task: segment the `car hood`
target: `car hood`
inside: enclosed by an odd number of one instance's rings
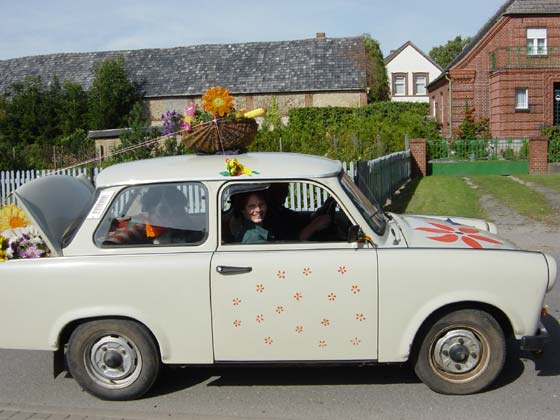
[[[489,230],[494,230],[493,224],[488,224],[480,219],[453,218],[449,217],[445,219],[438,217],[407,215],[399,215],[391,214],[392,217],[398,225],[409,247],[458,248],[493,249],[519,249],[514,243],[498,236]]]
[[[87,214],[93,203],[94,195],[94,187],[82,178],[62,175],[52,175],[39,178],[25,184],[17,189],[14,193],[18,201],[18,205],[25,211],[53,253],[59,256],[62,255],[62,241],[65,234],[74,224],[82,220]]]

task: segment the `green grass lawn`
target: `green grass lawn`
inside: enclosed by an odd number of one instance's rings
[[[554,190],[560,192],[560,174],[556,174],[552,175],[517,175],[515,176],[525,181],[529,181]]]
[[[462,177],[448,176],[430,176],[419,179],[413,179],[402,193],[395,198],[387,210],[399,213],[444,215],[485,218],[486,216],[479,206],[479,197],[483,194],[490,194],[517,212],[535,220],[546,221],[554,212],[547,202],[543,195],[507,177],[495,175],[470,176],[470,178],[480,189],[475,190],[469,187],[464,181]],[[523,175],[518,178],[537,183],[552,189],[560,190],[560,175],[533,176]]]
[[[387,209],[398,213],[443,215],[483,218],[484,214],[478,205],[478,191],[468,187],[462,177],[446,176],[430,176],[419,179],[412,180],[402,195],[393,201],[392,205]]]
[[[549,216],[553,214],[553,210],[549,205],[543,195],[505,176],[493,175],[475,176],[470,177],[474,183],[480,187],[481,192],[490,194],[514,210],[521,214],[536,220],[543,221]]]

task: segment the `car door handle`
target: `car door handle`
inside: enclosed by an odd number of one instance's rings
[[[252,267],[245,267],[225,266],[217,266],[216,269],[217,272],[224,275],[228,275],[239,274],[248,273],[252,271]]]

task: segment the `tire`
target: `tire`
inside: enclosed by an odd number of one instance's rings
[[[149,390],[157,378],[160,367],[160,358],[157,344],[145,327],[136,322],[125,320],[109,320],[91,321],[78,326],[73,332],[69,340],[66,356],[69,370],[71,374],[82,388],[89,393],[104,400],[130,400],[139,398]]]
[[[438,393],[460,395],[476,393],[486,388],[495,380],[502,370],[506,356],[506,342],[502,328],[492,316],[485,312],[477,310],[461,310],[447,314],[433,324],[423,339],[414,363],[415,373],[425,384]]]

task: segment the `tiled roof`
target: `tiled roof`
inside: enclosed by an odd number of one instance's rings
[[[507,9],[504,14],[560,14],[560,1],[556,0],[514,0],[511,4]]]
[[[0,61],[0,91],[28,76],[39,76],[48,83],[55,74],[60,81],[67,80],[78,83],[85,89],[89,89],[94,77],[93,70],[96,63],[123,55],[130,79],[140,84],[146,97],[185,96],[199,96],[210,86],[219,85],[229,88],[233,94],[254,93],[279,93],[284,92],[361,90],[366,88],[365,59],[365,48],[360,37],[326,38],[273,42],[259,42],[236,44],[201,45],[172,48],[80,53],[66,53],[24,57]]]

